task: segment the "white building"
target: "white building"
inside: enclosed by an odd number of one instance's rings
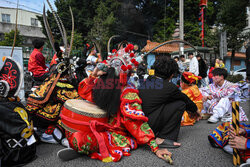
[[[40,38],[45,39],[46,37],[42,32],[42,28],[41,24],[37,18],[37,16],[43,16],[40,14],[35,12],[29,11],[22,9],[18,9],[18,19],[17,21],[18,27],[17,27],[20,32],[20,33],[24,38],[24,45],[29,46],[31,46],[33,38]],[[0,39],[2,39],[4,35],[3,34],[7,32],[7,33],[14,29],[15,29],[16,15],[16,8],[0,7]]]

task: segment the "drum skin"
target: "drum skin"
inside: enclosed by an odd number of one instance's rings
[[[95,105],[89,102],[82,100],[74,99],[70,99],[65,102],[60,114],[61,118],[62,126],[67,130],[71,132],[82,131],[91,131],[88,125],[84,125],[77,123],[80,122],[84,124],[84,123],[88,123],[93,120],[95,120],[103,123],[107,123],[108,121],[107,115],[105,111],[102,110]]]

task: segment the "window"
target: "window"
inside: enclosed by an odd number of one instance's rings
[[[10,23],[10,14],[2,14],[2,22]]]
[[[38,26],[38,20],[34,18],[31,18],[31,25],[34,26]]]

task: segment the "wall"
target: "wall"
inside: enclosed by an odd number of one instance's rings
[[[240,65],[238,65],[236,66],[235,64],[233,72],[234,71],[235,71],[242,68],[246,68],[245,64],[245,60],[241,59],[243,60],[239,59],[238,60],[240,61]],[[225,66],[229,73],[231,67],[230,63],[230,59],[232,58],[225,58]]]
[[[18,12],[18,19],[17,21],[19,25],[31,26],[31,18],[36,18],[34,19],[38,18],[36,17],[37,15],[42,16],[41,14],[29,11],[23,10],[24,9],[19,9]],[[16,9],[12,8],[0,7],[0,22],[2,22],[2,14],[10,14],[10,23],[15,24],[16,20]],[[42,27],[40,22],[38,20],[38,27]]]

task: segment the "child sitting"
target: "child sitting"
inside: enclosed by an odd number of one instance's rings
[[[201,78],[200,76],[197,76],[190,72],[183,72],[181,78],[180,83],[181,89],[182,87],[182,92],[188,96],[196,105],[199,111],[200,113],[203,107],[202,96],[202,95],[199,90],[197,85],[196,85]],[[191,118],[186,111],[185,111],[182,118],[181,126],[187,126],[192,125],[196,122],[196,118]]]

